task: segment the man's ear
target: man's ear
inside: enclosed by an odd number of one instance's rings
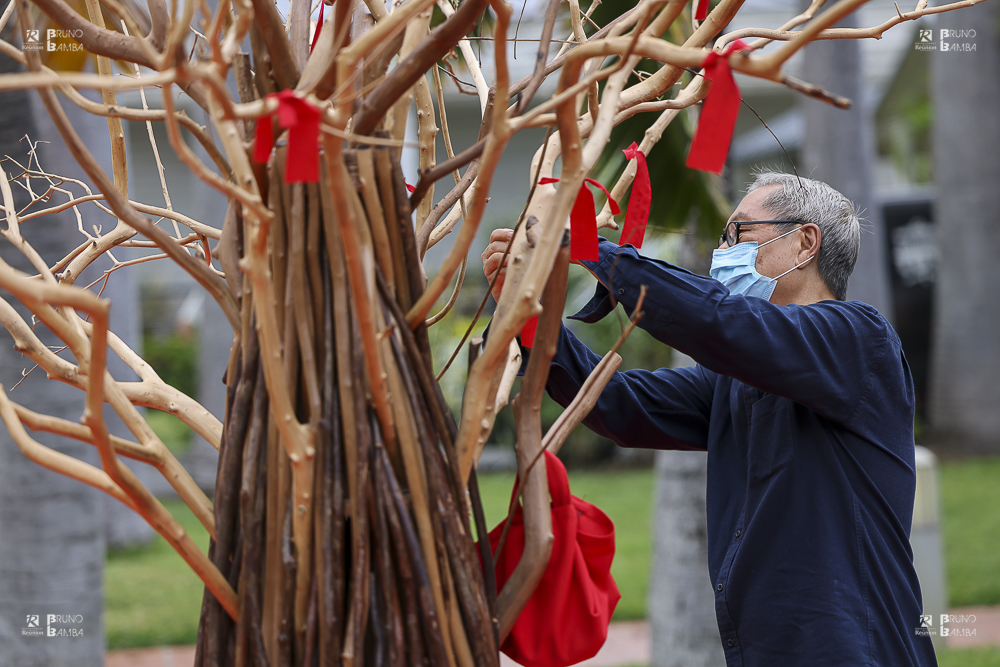
[[[800,237],[800,247],[798,252],[797,263],[805,262],[809,257],[817,256],[820,249],[822,238],[822,233],[818,225],[811,223],[802,225]]]

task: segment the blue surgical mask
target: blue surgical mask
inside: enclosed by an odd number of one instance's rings
[[[710,272],[710,276],[721,282],[729,289],[731,294],[740,294],[769,300],[777,284],[777,280],[811,260],[811,257],[774,278],[770,278],[758,273],[755,266],[759,248],[801,229],[801,227],[780,235],[762,244],[751,241],[738,243],[732,247],[714,250]]]

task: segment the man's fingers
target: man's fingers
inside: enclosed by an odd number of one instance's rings
[[[503,241],[494,241],[487,246],[483,253],[483,258],[487,257],[492,254],[496,254],[498,253],[502,255],[507,249],[507,243]]]
[[[513,230],[506,228],[499,228],[491,231],[490,241],[503,241],[508,242],[513,235]]]
[[[495,253],[483,260],[484,272],[487,276],[491,276],[501,264],[502,253]]]
[[[501,228],[492,231],[490,237],[490,243],[483,252],[481,257],[485,276],[490,281],[496,280],[493,289],[494,298],[498,299],[503,285],[506,272],[505,254],[513,236],[513,229]]]

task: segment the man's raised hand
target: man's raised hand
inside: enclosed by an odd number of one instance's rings
[[[492,288],[492,294],[495,300],[499,302],[505,278],[507,261],[504,255],[513,236],[513,229],[500,228],[492,231],[489,244],[482,254],[483,269],[487,280],[492,280],[494,274],[499,270],[500,274]]]

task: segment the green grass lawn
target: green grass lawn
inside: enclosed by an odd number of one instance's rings
[[[944,535],[947,582],[951,606],[988,605],[1000,605],[1000,458],[945,462],[941,467],[942,506],[943,512],[942,526]]]
[[[106,594],[106,625],[109,648],[191,643],[195,640],[203,587],[175,552],[158,536],[152,546],[110,553],[105,570]],[[948,582],[952,606],[1000,604],[1000,511],[1000,458],[942,463],[941,472],[943,519]],[[607,472],[572,471],[570,478],[573,493],[602,508],[616,524],[616,556],[612,571],[622,595],[615,616],[615,621],[645,618],[651,551],[651,512],[653,500],[653,470],[628,470]],[[513,474],[488,474],[480,479],[488,525],[492,528],[505,516],[513,482]],[[1000,667],[1000,647],[945,652],[939,657],[942,667]],[[171,501],[166,504],[201,546],[207,549],[207,534],[180,501]]]
[[[108,554],[105,570],[105,623],[108,649],[166,645],[191,644],[195,642],[204,585],[162,536],[157,535],[153,543],[146,546],[113,551]],[[203,551],[207,552],[209,535],[182,501],[169,499],[163,503]]]
[[[947,649],[937,652],[939,667],[1000,667],[1000,647],[979,647],[963,649]]]

